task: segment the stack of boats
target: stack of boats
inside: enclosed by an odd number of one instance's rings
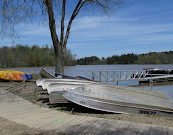
[[[38,87],[42,87],[42,90],[47,91],[47,92],[49,95],[49,100],[51,104],[60,103],[68,103],[69,101],[64,98],[63,95],[64,94],[69,91],[79,87],[85,86],[91,84],[96,84],[97,82],[88,81],[73,79],[38,79],[36,82],[36,83]]]
[[[106,111],[104,112],[122,113],[126,113],[124,114],[131,113],[142,114],[155,115],[172,117],[173,115],[173,100],[165,93],[156,91],[148,90],[142,90],[137,88],[125,86],[108,85],[99,83],[98,82],[82,80],[74,79],[56,79],[58,78],[52,79],[48,79],[42,78],[44,79],[37,79],[36,83],[38,87],[42,87],[42,90],[46,91],[49,95],[49,100],[51,104],[60,103],[66,103],[70,102],[89,108],[97,110]]]

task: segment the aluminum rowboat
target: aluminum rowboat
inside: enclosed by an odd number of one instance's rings
[[[42,82],[42,86],[43,90],[46,90],[47,89],[49,84],[54,83],[61,83],[64,84],[62,83],[76,84],[92,84],[90,83],[95,84],[97,84],[97,82],[87,81],[80,80],[68,79],[57,79],[55,80],[45,80]]]
[[[73,81],[78,82],[93,82],[91,81],[82,80],[74,79],[60,79],[62,78],[51,79],[45,78],[47,79],[44,78],[42,79],[40,79],[36,80],[36,84],[39,88],[40,87],[42,86],[44,81],[55,82],[59,82],[60,81],[67,82],[65,81],[70,82],[72,81],[73,83]]]
[[[153,115],[166,116],[173,117],[173,100],[165,93],[155,91],[141,90],[133,89],[129,87],[125,87],[121,86],[112,87],[108,85],[87,85],[89,86],[80,87],[73,90],[71,90],[64,94],[63,95],[66,99],[79,105],[94,109],[108,112],[121,113],[129,113],[146,114]]]
[[[52,79],[52,78],[43,78],[43,79],[38,79],[38,80],[36,80],[36,84],[38,87],[41,87],[44,81],[50,80],[49,81],[56,82],[57,81],[58,82],[58,81],[78,81],[77,79],[61,79],[61,78],[55,78],[55,79]],[[79,81],[80,81],[80,80]]]
[[[49,84],[47,89],[49,96],[49,100],[51,104],[60,103],[68,103],[68,100],[63,97],[62,95],[70,90],[72,90],[79,87],[87,85],[91,84],[90,83],[86,83],[82,84],[77,82],[73,84],[65,83],[53,83]]]
[[[91,83],[87,84],[89,83],[83,83],[77,82],[73,83],[69,82],[71,83],[63,83],[59,82],[61,83],[53,83],[49,84],[47,88],[48,94],[49,94],[54,91],[66,91],[74,89],[78,87],[85,86],[85,85],[89,85]]]

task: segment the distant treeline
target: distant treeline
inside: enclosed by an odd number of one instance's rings
[[[48,46],[40,47],[37,45],[32,46],[32,47],[25,45],[17,45],[13,47],[6,47],[8,46],[0,47],[0,67],[32,67],[49,66],[55,66],[55,62],[54,49]],[[65,64],[68,65],[75,65],[75,55],[72,54],[70,50],[68,50],[66,51]]]
[[[32,46],[32,47],[25,45],[17,45],[13,47],[6,47],[8,46],[0,47],[0,67],[30,67],[51,66],[55,66],[55,61],[54,50],[53,48],[48,46],[40,47],[37,45]],[[76,65],[87,65],[108,64],[173,64],[173,51],[166,52],[162,52],[156,53],[158,52],[153,52],[145,54],[141,54],[139,55],[131,53],[132,54],[124,54],[120,56],[116,55],[109,57],[106,58],[102,57],[101,59],[96,56],[82,58],[75,60],[76,55],[72,54],[70,50],[68,49],[66,50],[65,65],[69,66]]]
[[[170,52],[153,52],[145,54],[141,54],[139,55],[131,53],[132,54],[124,54],[120,56],[116,55],[110,57],[104,58],[103,56],[100,60],[99,58],[95,56],[82,58],[77,60],[77,64],[81,65],[85,65],[106,64],[173,64],[173,51],[168,51]]]

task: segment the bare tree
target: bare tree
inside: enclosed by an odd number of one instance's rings
[[[23,21],[33,20],[35,17],[41,14],[47,14],[49,22],[49,26],[52,40],[55,53],[56,63],[55,72],[64,73],[64,62],[66,50],[67,43],[69,36],[72,23],[81,10],[84,8],[86,9],[85,11],[93,9],[96,10],[103,11],[104,13],[108,13],[116,9],[114,8],[123,2],[120,0],[0,0],[0,5],[1,11],[0,15],[1,27],[1,33],[5,34],[6,36],[10,36],[14,38],[16,37],[14,26],[19,23]],[[71,5],[74,5],[74,9],[71,13],[68,23],[66,31],[64,27],[66,12],[66,8],[67,2],[73,2],[71,1],[75,2]],[[60,34],[58,36],[57,31],[56,22],[58,21],[57,17],[61,18]],[[59,14],[56,13],[59,11]]]

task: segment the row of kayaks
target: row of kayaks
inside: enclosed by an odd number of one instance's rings
[[[16,81],[21,81],[32,80],[34,77],[34,75],[19,71],[0,71],[0,78],[1,80]]]
[[[72,102],[85,107],[97,110],[116,113],[123,113],[127,114],[129,113],[142,114],[155,115],[172,117],[173,115],[173,100],[165,93],[156,91],[148,90],[142,90],[137,88],[125,86],[107,85],[96,82],[83,80],[71,79],[40,79],[36,81],[36,83],[38,87],[42,87],[43,90],[46,90],[49,95],[49,100],[51,104],[58,103],[65,103]]]

